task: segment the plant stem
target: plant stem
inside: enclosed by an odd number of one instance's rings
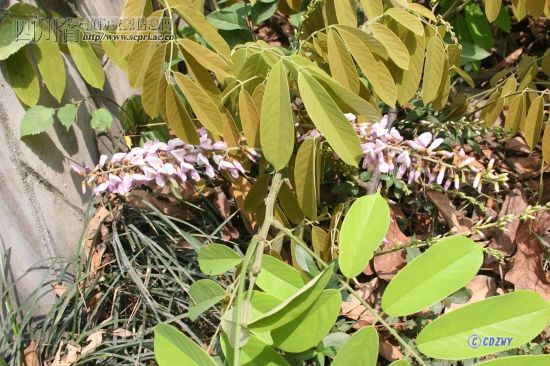
[[[233,315],[235,320],[234,339],[234,345],[233,366],[240,366],[240,345],[239,343],[242,318],[242,310],[243,298],[245,290],[245,280],[250,262],[254,258],[252,269],[249,273],[249,282],[246,299],[249,304],[256,279],[261,269],[262,257],[270,227],[276,223],[273,214],[278,193],[283,182],[281,173],[276,173],[273,178],[268,194],[265,200],[266,209],[265,218],[257,234],[253,238],[246,253],[239,278],[239,286]]]

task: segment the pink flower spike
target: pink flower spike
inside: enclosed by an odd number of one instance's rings
[[[445,174],[447,167],[445,166],[441,166],[437,177],[436,182],[441,185],[445,176]]]
[[[438,138],[434,140],[433,141],[429,147],[428,148],[428,152],[430,152],[434,150],[440,146],[444,141],[444,139],[442,138]]]
[[[81,168],[81,167],[74,164],[70,164],[70,166],[71,170],[78,174],[82,175],[84,173],[84,169]]]
[[[408,168],[411,166],[411,158],[410,160],[409,152],[406,150],[401,153],[400,154],[396,159],[397,162],[403,164]]]
[[[422,146],[422,147],[427,148],[430,143],[432,140],[432,133],[430,132],[424,132],[415,139],[416,142]]]
[[[99,161],[98,166],[103,167],[105,164],[108,158],[107,155],[101,155]]]
[[[212,149],[215,150],[225,150],[227,148],[227,144],[225,142],[221,141],[217,141],[212,145]]]
[[[126,153],[120,152],[113,155],[110,161],[112,163],[117,163],[123,160],[127,155]]]

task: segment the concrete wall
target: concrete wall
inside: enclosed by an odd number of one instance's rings
[[[90,111],[100,107],[93,102],[80,108],[77,123],[68,131],[58,123],[46,133],[20,140],[19,128],[25,109],[20,103],[7,82],[5,69],[1,69],[0,80],[0,254],[8,253],[10,277],[17,278],[36,262],[53,257],[69,257],[74,256],[84,224],[84,213],[90,200],[90,196],[82,195],[80,188],[80,178],[70,171],[69,163],[92,164],[98,160],[98,146],[95,132],[89,127]],[[107,61],[105,67],[107,75],[105,89],[106,93],[120,104],[132,93],[123,72]],[[111,16],[119,14],[122,1],[79,0],[77,10],[84,16]],[[83,98],[93,92],[83,81],[70,61],[66,58],[67,88],[63,99],[64,103]],[[37,272],[25,278],[17,288],[22,297],[36,287],[44,273]],[[46,89],[42,88],[40,104],[53,107],[60,106],[48,94]],[[119,112],[111,106],[104,105],[114,112]]]

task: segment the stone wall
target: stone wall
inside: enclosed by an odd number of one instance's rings
[[[86,211],[91,198],[81,193],[79,177],[70,171],[69,163],[92,164],[98,160],[98,146],[95,132],[89,126],[90,112],[101,106],[101,102],[93,102],[80,108],[77,123],[68,131],[58,123],[46,133],[20,139],[19,126],[25,110],[6,81],[6,72],[1,68],[0,79],[0,253],[8,255],[9,275],[12,279],[19,277],[32,265],[49,258],[69,258],[74,256],[84,224]],[[120,104],[132,93],[123,72],[106,60],[106,94]],[[62,103],[78,100],[94,92],[84,82],[69,59],[65,58],[67,74],[67,87]],[[120,13],[122,0],[111,1],[79,0],[76,9],[83,16],[115,16]],[[23,297],[35,288],[44,276],[44,272],[34,272],[24,278],[18,285],[19,297]],[[54,107],[60,106],[43,88],[39,104]],[[62,8],[64,14],[75,11],[75,7]],[[104,105],[116,113],[113,105]]]

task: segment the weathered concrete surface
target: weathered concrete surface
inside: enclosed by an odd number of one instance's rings
[[[46,133],[20,140],[19,127],[25,111],[7,82],[5,70],[1,68],[0,81],[0,254],[10,252],[9,265],[10,277],[17,278],[31,266],[45,259],[56,257],[71,258],[75,253],[83,227],[84,213],[91,197],[81,194],[79,177],[70,171],[69,163],[92,164],[98,159],[98,147],[95,133],[89,126],[89,113],[100,106],[91,103],[81,106],[76,124],[68,131],[58,123]],[[132,93],[121,70],[107,62],[105,66],[107,74],[105,89],[108,95],[120,104]],[[67,87],[62,103],[81,99],[93,92],[82,80],[72,63],[66,59]],[[90,1],[80,1],[82,15],[97,16],[112,16],[118,14],[122,1]],[[34,289],[45,274],[37,272],[26,277],[17,287],[21,297]],[[42,88],[40,104],[53,107],[60,106]],[[116,113],[112,106],[104,105]]]

